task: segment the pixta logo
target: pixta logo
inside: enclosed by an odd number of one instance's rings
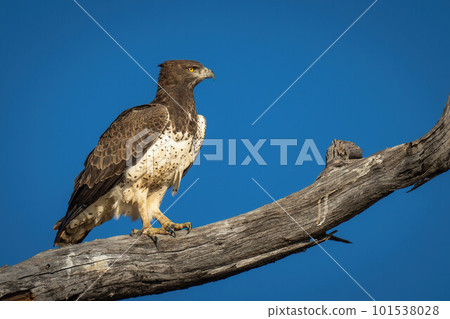
[[[203,142],[203,147],[201,151],[201,155],[196,158],[194,165],[200,165],[202,160],[213,161],[227,161],[227,165],[234,166],[238,165],[245,166],[253,163],[259,166],[266,166],[268,163],[261,154],[262,147],[271,148],[270,152],[279,152],[279,160],[277,164],[283,166],[291,164],[287,158],[292,158],[292,154],[295,154],[295,160],[294,165],[298,166],[302,165],[306,162],[314,162],[318,165],[325,165],[325,162],[318,149],[313,139],[306,139],[302,142],[296,139],[258,139],[255,143],[247,139],[205,139]],[[242,154],[238,154],[237,148],[238,143],[242,143],[244,150]],[[224,157],[224,150],[227,149],[227,158]]]

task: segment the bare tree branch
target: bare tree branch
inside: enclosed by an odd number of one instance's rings
[[[23,300],[115,300],[181,289],[221,279],[270,263],[294,253],[300,252],[327,240],[343,240],[326,232],[360,213],[382,198],[399,189],[411,186],[415,189],[450,168],[450,97],[437,124],[425,135],[417,140],[386,149],[366,158],[362,158],[362,152],[354,143],[335,140],[327,151],[327,166],[312,185],[277,201],[241,215],[194,229],[187,235],[182,234],[175,238],[161,236],[158,249],[147,237],[119,236],[43,252],[17,265],[0,268],[0,300],[14,299]],[[302,226],[303,230],[295,224],[286,212]]]

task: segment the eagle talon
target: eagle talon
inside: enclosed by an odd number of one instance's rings
[[[185,229],[186,227],[187,230],[187,234],[189,234],[192,228],[192,225],[189,221],[188,223],[187,221]]]
[[[167,233],[173,237],[176,237],[175,233],[175,229],[174,225],[166,225],[162,227]]]
[[[162,224],[162,229],[166,230],[171,236],[175,238],[176,236],[176,231],[182,230],[183,229],[187,229],[187,234],[189,233],[192,228],[192,226],[190,222],[182,223],[173,223],[170,221],[167,222]]]
[[[158,248],[158,237],[154,235],[149,235],[149,236],[152,240],[154,243],[156,248]]]
[[[136,229],[132,229],[131,232],[130,236],[135,237],[141,235],[142,235],[142,230]]]
[[[144,232],[154,243],[157,248],[158,246],[158,237],[154,234],[150,232],[146,231],[148,232]]]

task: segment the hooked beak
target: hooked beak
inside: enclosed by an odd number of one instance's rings
[[[201,73],[202,77],[206,79],[207,78],[213,78],[213,80],[215,79],[215,75],[213,71],[205,67],[205,68],[202,69]]]

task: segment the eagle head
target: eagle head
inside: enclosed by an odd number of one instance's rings
[[[168,60],[159,65],[160,69],[159,80],[158,82],[162,84],[179,86],[180,85],[185,85],[190,88],[194,88],[198,84],[205,79],[210,78],[215,78],[214,72],[211,70],[203,66],[200,62],[189,60]]]

